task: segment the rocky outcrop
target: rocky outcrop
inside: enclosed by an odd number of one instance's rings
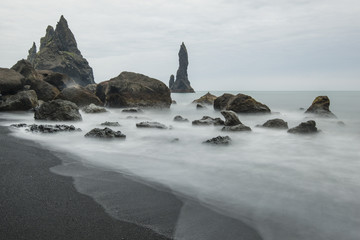
[[[175,80],[174,75],[171,75],[169,81],[169,88],[171,89],[174,84]]]
[[[148,122],[141,122],[136,124],[136,127],[141,128],[153,128],[161,129],[165,129],[169,128],[165,125],[158,122],[150,122],[146,121]]]
[[[117,127],[122,126],[117,122],[111,122],[107,121],[105,122],[100,124],[103,126],[108,126]]]
[[[32,90],[27,90],[29,91],[21,91],[17,93],[14,95],[9,95],[4,97],[3,101],[0,101],[0,111],[24,111],[29,110],[34,108],[38,105],[38,101],[36,93]]]
[[[198,99],[194,100],[193,103],[205,104],[209,105],[213,105],[214,101],[217,97],[218,96],[212,95],[209,91],[208,93],[204,95]]]
[[[272,119],[267,121],[262,125],[258,125],[261,127],[271,128],[278,129],[288,129],[288,123],[285,121],[281,119],[275,118],[277,119]]]
[[[77,85],[73,79],[72,79],[68,76],[64,74],[50,71],[51,70],[39,70],[38,73],[39,74],[42,76],[42,80],[54,86],[60,91],[64,90],[63,89]]]
[[[106,128],[103,129],[97,128],[92,129],[91,131],[85,134],[85,137],[98,138],[107,138],[105,139],[113,138],[117,138],[122,139],[126,138],[126,135],[122,134],[121,131],[114,131],[111,129],[106,127]]]
[[[178,115],[176,116],[175,116],[173,120],[177,122],[188,122],[190,121],[186,118],[181,117],[183,116]]]
[[[305,113],[310,113],[315,114],[319,116],[324,117],[336,118],[336,116],[331,112],[329,108],[330,104],[330,99],[326,96],[319,96],[315,98],[311,106],[307,109]]]
[[[87,105],[94,104],[100,106],[104,105],[103,104],[99,98],[94,94],[93,94],[87,90],[83,87],[79,86],[73,86],[75,87],[71,87],[63,89],[59,95],[57,95],[56,99],[61,99],[73,102],[74,103],[80,107],[89,106]]]
[[[94,83],[93,72],[86,59],[81,54],[81,53],[77,47],[77,44],[73,34],[69,28],[66,20],[62,15],[55,30],[50,26],[46,29],[46,33],[45,37],[41,38],[40,50],[36,55],[32,62],[33,66],[38,70],[50,70],[68,75],[72,79],[78,84],[84,86]],[[30,53],[28,58],[31,59]]]
[[[224,121],[219,118],[212,118],[208,116],[203,116],[202,119],[198,120],[194,120],[192,123],[192,125],[203,126],[212,125],[217,126],[224,125]]]
[[[220,145],[229,145],[231,142],[232,141],[230,137],[228,136],[217,136],[217,137],[204,141],[203,143],[207,144]]]
[[[14,94],[21,90],[22,90],[23,86],[24,76],[12,69],[4,68],[0,68],[0,93],[3,95],[7,95]]]
[[[35,110],[35,113],[34,118],[37,120],[41,120],[62,121],[78,121],[82,120],[81,113],[80,115],[78,106],[74,103],[64,100],[58,99],[52,101],[43,103],[39,108]]]
[[[238,118],[235,112],[231,111],[221,111],[221,114],[224,116],[225,120],[225,125],[222,129],[222,131],[251,131],[251,128],[242,124],[240,120]]]
[[[94,94],[96,94],[97,84],[88,84],[85,88],[90,92]]]
[[[176,78],[175,82],[171,85],[170,90],[171,88],[171,92],[178,93],[193,93],[194,91],[190,84],[189,80],[188,79],[188,75],[187,70],[189,62],[188,61],[188,55],[187,50],[184,44],[185,43],[182,43],[178,54],[179,58],[179,67],[177,71]]]
[[[76,128],[72,125],[47,125],[49,124],[44,125],[30,124],[32,125],[22,124],[13,124],[12,127],[20,128],[22,127],[26,127],[27,129],[25,130],[32,132],[48,133],[65,132],[81,131],[81,129],[80,128]]]
[[[214,109],[217,110],[231,110],[237,113],[268,113],[272,112],[270,110],[266,105],[259,102],[247,95],[243,94],[231,95],[233,94],[225,94],[215,99],[214,104]]]
[[[105,104],[105,106],[118,108],[135,107],[146,107],[165,108],[169,108],[171,104],[170,90],[165,84],[158,80],[141,74],[129,72],[122,72],[119,76],[98,84],[96,94]]]
[[[106,108],[99,106],[96,105],[92,103],[91,104],[87,106],[82,109],[85,113],[100,113],[107,112]]]
[[[28,61],[32,64],[33,64],[36,57],[37,49],[35,42],[33,42],[33,44],[31,48],[29,49],[28,54],[27,61]]]
[[[304,134],[317,133],[318,131],[318,130],[316,126],[316,122],[312,120],[310,120],[306,122],[303,122],[299,125],[296,127],[292,128],[288,130],[288,133]]]

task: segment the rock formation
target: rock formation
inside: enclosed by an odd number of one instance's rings
[[[96,105],[92,103],[90,105],[86,106],[82,109],[85,113],[100,113],[107,112],[106,108],[99,106]]]
[[[203,126],[213,125],[215,126],[224,125],[224,121],[222,119],[218,118],[214,118],[207,116],[203,116],[202,119],[192,121],[192,125]]]
[[[241,123],[241,122],[235,112],[231,111],[221,111],[221,114],[224,116],[225,120],[225,125],[222,129],[222,131],[251,131],[251,128]]]
[[[61,99],[65,100],[70,101],[76,104],[77,106],[82,107],[92,104],[92,103],[99,106],[102,106],[103,104],[99,98],[94,94],[90,92],[86,89],[84,87],[78,86],[73,86],[75,87],[64,88],[66,89],[62,90],[60,94],[56,96],[56,99]]]
[[[170,76],[169,85],[170,90],[171,89],[173,85],[175,80],[174,79],[174,75],[172,75]]]
[[[207,144],[220,145],[226,145],[230,144],[232,140],[231,139],[229,136],[219,136],[215,137],[211,139],[204,141],[203,143]]]
[[[50,26],[47,27],[45,36],[41,40],[39,52],[35,54],[35,59],[34,56],[34,46],[36,52],[36,47],[35,45],[30,49],[28,58],[36,70],[50,70],[68,75],[71,78],[78,84],[84,86],[95,83],[94,82],[93,72],[86,59],[81,54],[81,53],[77,47],[77,44],[73,34],[69,28],[66,20],[62,15],[55,29]]]
[[[316,122],[312,120],[310,120],[306,122],[303,122],[299,125],[296,127],[292,128],[288,130],[288,133],[303,134],[317,133],[318,131],[317,127],[316,126]]]
[[[331,112],[329,108],[330,104],[330,99],[326,96],[319,96],[315,98],[311,106],[307,109],[305,113],[310,113],[315,114],[319,116],[324,117],[336,118],[336,116]]]
[[[259,102],[247,95],[243,94],[231,95],[233,94],[223,94],[223,95],[215,99],[214,104],[214,106],[213,104],[215,110],[231,110],[237,113],[270,113],[270,110],[266,105]]]
[[[34,61],[36,57],[37,49],[35,42],[33,42],[33,44],[31,48],[29,49],[28,54],[27,60],[32,64],[34,64]]]
[[[177,71],[176,78],[175,82],[170,86],[171,92],[178,93],[193,93],[194,91],[192,87],[190,85],[188,78],[187,67],[188,69],[188,55],[187,50],[183,42],[178,53],[179,59],[179,67]],[[171,78],[170,81],[171,83]]]
[[[38,100],[35,91],[31,90],[27,91],[21,91],[15,94],[16,95],[11,95],[4,97],[3,101],[0,102],[0,111],[24,111],[29,110],[35,108],[38,104]]]
[[[12,69],[4,68],[0,68],[0,90],[2,95],[14,94],[21,90],[22,90],[23,86],[24,76]]]
[[[174,117],[173,121],[180,122],[188,122],[190,121],[186,118],[181,117],[183,116],[178,115]]]
[[[72,125],[58,125],[60,124],[54,125],[45,124],[47,125],[40,125],[34,124],[28,125],[23,123],[21,124],[13,124],[10,126],[18,128],[26,127],[27,129],[25,130],[32,132],[48,133],[65,132],[81,131],[81,129],[80,128],[76,128]]]
[[[285,121],[281,119],[275,118],[277,119],[272,119],[267,121],[262,125],[259,126],[261,127],[271,128],[278,129],[288,129],[288,123]]]
[[[39,108],[35,110],[35,113],[34,118],[37,120],[63,121],[78,121],[82,120],[81,114],[79,113],[79,109],[77,105],[71,102],[63,100],[58,99],[49,102],[43,103]]]
[[[129,72],[122,72],[119,76],[98,84],[97,87],[96,94],[105,105],[105,106],[122,108],[131,107],[150,107],[169,108],[171,104],[170,90],[165,84],[158,80],[141,74]]]
[[[122,134],[121,131],[113,131],[112,129],[105,127],[107,128],[102,129],[96,128],[93,129],[89,132],[85,134],[85,137],[98,138],[117,138],[122,139],[126,138],[126,135]]]
[[[167,129],[169,128],[165,125],[158,122],[151,122],[147,121],[145,122],[141,122],[136,124],[136,127],[141,128],[152,128],[163,129]]]
[[[198,99],[194,100],[193,103],[197,103],[204,104],[213,105],[214,101],[217,97],[218,96],[212,95],[209,91],[208,93],[204,95]]]

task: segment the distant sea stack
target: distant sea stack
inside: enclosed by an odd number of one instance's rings
[[[176,78],[175,82],[172,74],[172,77],[170,77],[169,86],[171,92],[176,93],[194,93],[194,91],[189,82],[188,77],[187,69],[188,65],[188,55],[187,50],[184,43],[182,43],[178,54],[179,58],[179,67],[177,71]]]
[[[40,47],[39,52],[36,53],[36,47],[35,42],[29,51],[28,60],[37,70],[49,70],[60,73],[66,74],[78,84],[84,86],[94,83],[93,71],[86,59],[82,56],[80,51],[77,47],[77,43],[73,34],[69,28],[66,20],[62,15],[55,29],[51,26],[48,26],[46,30],[46,34],[40,41]]]

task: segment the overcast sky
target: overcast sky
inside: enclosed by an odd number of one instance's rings
[[[178,65],[178,53],[181,42],[185,42],[189,56],[189,78],[194,90],[360,90],[360,0],[190,0],[112,0],[63,0],[59,1],[43,0],[1,0],[0,17],[0,67],[10,67],[22,58],[26,58],[33,41],[39,46],[40,38],[45,35],[47,25],[55,26],[63,13],[76,39],[80,50],[93,69],[96,83],[116,76],[123,71],[133,71],[156,78],[168,84],[169,76],[176,73]]]

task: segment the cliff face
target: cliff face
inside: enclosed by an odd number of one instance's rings
[[[180,46],[179,55],[178,53],[179,59],[179,67],[177,71],[176,78],[175,82],[170,86],[171,90],[171,92],[178,93],[190,93],[194,92],[193,88],[192,88],[188,79],[188,75],[187,70],[189,62],[188,61],[188,55],[187,50],[184,43]]]
[[[77,46],[75,38],[68,25],[66,20],[62,15],[55,29],[51,26],[48,26],[46,30],[46,34],[40,41],[40,48],[38,53],[34,54],[34,45],[29,51],[28,59],[33,65],[36,70],[50,70],[68,75],[71,78],[78,84],[84,86],[95,83],[92,69],[86,59],[82,56],[80,51]],[[35,47],[35,53],[36,51],[36,45]]]

